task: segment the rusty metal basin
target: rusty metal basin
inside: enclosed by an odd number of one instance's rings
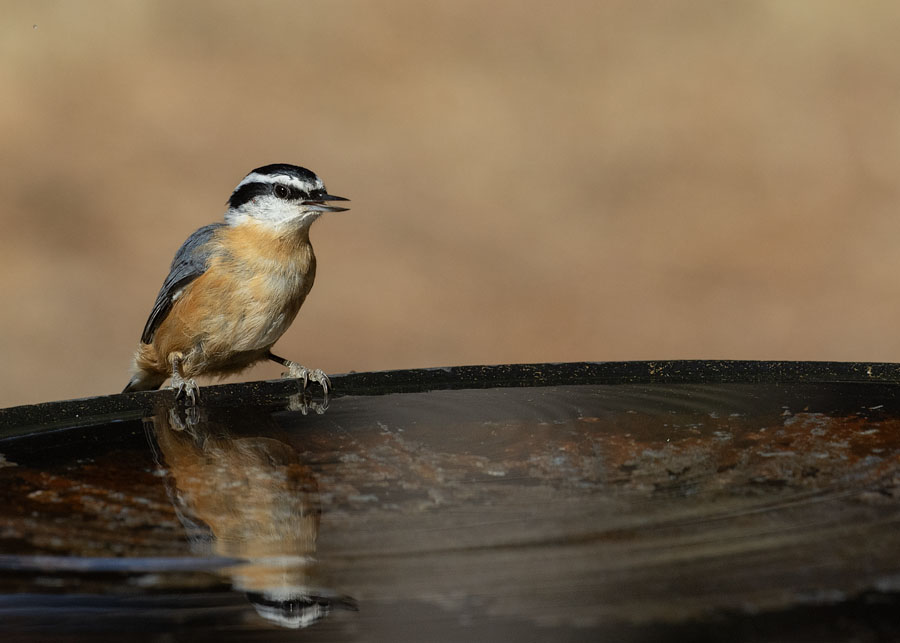
[[[337,376],[332,399],[299,395],[296,383],[280,381],[203,388],[202,404],[192,411],[174,402],[169,391],[51,403],[0,410],[0,633],[21,640],[128,638],[139,640],[259,638],[338,641],[678,640],[783,641],[879,640],[900,636],[900,371],[891,364],[745,362],[631,362],[482,367]]]

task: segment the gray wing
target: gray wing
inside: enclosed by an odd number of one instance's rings
[[[208,260],[211,253],[209,243],[218,229],[227,225],[223,223],[215,223],[202,227],[189,236],[176,253],[169,272],[158,294],[152,311],[145,325],[141,338],[141,343],[150,344],[153,340],[156,330],[168,314],[174,302],[175,297],[186,285],[200,276],[206,271]]]

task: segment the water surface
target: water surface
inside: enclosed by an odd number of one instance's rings
[[[188,414],[162,394],[141,417],[121,420],[78,418],[76,423],[0,438],[0,593],[0,630],[37,640],[64,633],[88,638],[125,631],[151,640],[170,631],[199,637],[233,635],[316,640],[596,640],[598,635],[639,641],[708,636],[744,640],[835,640],[847,634],[896,632],[900,585],[900,403],[895,385],[883,383],[745,383],[709,384],[592,384],[338,396],[323,411],[284,394],[258,399],[215,400]]]

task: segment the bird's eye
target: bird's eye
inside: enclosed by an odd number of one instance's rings
[[[284,199],[288,198],[290,193],[289,189],[285,186],[277,183],[274,187],[274,193],[276,197]]]

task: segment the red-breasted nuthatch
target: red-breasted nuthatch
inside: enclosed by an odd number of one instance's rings
[[[133,375],[123,392],[157,389],[171,376],[171,386],[194,402],[199,390],[193,378],[202,375],[223,376],[238,372],[261,360],[269,359],[288,367],[287,376],[319,383],[327,393],[330,381],[322,370],[312,370],[273,354],[270,349],[291,324],[312,287],[317,264],[309,238],[309,227],[322,213],[348,210],[326,203],[348,199],[328,194],[320,178],[305,168],[287,164],[272,164],[252,170],[237,186],[228,201],[225,222],[206,225],[190,235],[177,252],[145,326],[134,361]]]

